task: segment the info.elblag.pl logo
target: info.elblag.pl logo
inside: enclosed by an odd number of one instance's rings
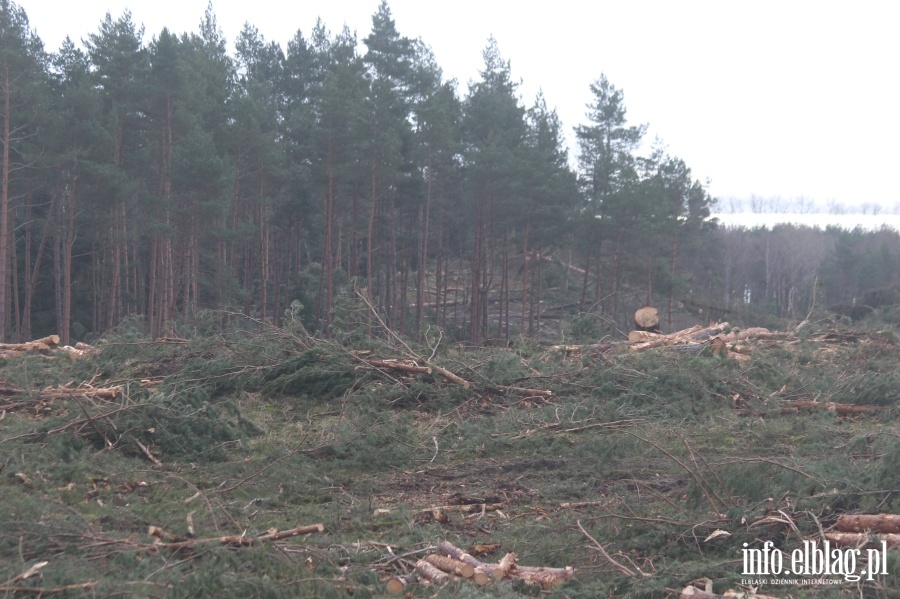
[[[797,548],[790,553],[789,564],[784,552],[774,547],[773,541],[766,541],[761,549],[750,549],[747,543],[743,543],[743,575],[750,576],[768,575],[773,576],[841,576],[845,581],[856,582],[864,578],[869,581],[880,575],[887,575],[887,541],[881,541],[881,548],[867,548],[864,555],[862,549],[832,547],[827,539],[821,546],[816,541],[806,540],[801,548]],[[865,568],[857,572],[857,567],[864,564]]]

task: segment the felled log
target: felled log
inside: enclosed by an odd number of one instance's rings
[[[447,541],[440,541],[437,546],[438,553],[469,564],[475,567],[476,572],[480,572],[493,579],[493,571],[497,566],[494,564],[489,564],[479,560],[463,550],[456,547]]]
[[[626,347],[632,342],[628,341],[617,341],[613,342],[583,345],[553,345],[550,349],[554,351],[561,351],[567,354],[582,354],[580,353],[602,354],[617,349]]]
[[[391,577],[386,583],[386,588],[389,593],[394,594],[399,594],[403,592],[409,584],[416,583],[416,576],[408,573],[407,575],[403,575]]]
[[[699,325],[669,334],[660,334],[652,331],[642,330],[630,331],[628,341],[623,341],[589,345],[561,345],[551,346],[552,350],[573,354],[586,352],[603,353],[619,347],[627,347],[632,351],[638,352],[660,347],[665,347],[678,351],[698,354],[711,340],[716,346],[714,350],[715,355],[727,356],[738,361],[746,361],[747,357],[741,354],[749,353],[749,349],[734,346],[738,341],[766,339],[793,339],[797,337],[792,333],[773,332],[763,327],[754,327],[742,330],[735,329],[727,334],[723,332],[730,326],[728,322],[723,322],[704,327]]]
[[[872,406],[848,404],[841,404],[833,402],[828,402],[824,405],[828,411],[832,411],[842,416],[849,416],[874,412],[878,410],[878,406]]]
[[[478,513],[490,511],[496,511],[503,508],[503,504],[499,503],[473,503],[475,504],[453,505],[439,506],[426,508],[419,511],[424,512],[447,511],[454,511],[464,513]]]
[[[879,514],[875,515],[861,514],[845,514],[838,517],[836,524],[837,529],[842,532],[862,532],[871,531],[879,533],[900,533],[900,515],[888,514]]]
[[[542,589],[550,589],[559,585],[574,576],[574,568],[570,566],[563,568],[522,566],[515,564],[514,574],[527,582],[539,585]]]
[[[394,360],[386,360],[366,359],[362,361],[373,367],[387,369],[395,370],[403,372],[412,373],[431,374],[433,370],[429,367],[424,367]]]
[[[416,564],[416,572],[425,579],[435,583],[439,583],[445,581],[449,575],[436,567],[424,559],[420,559]]]
[[[434,554],[430,554],[423,558],[432,565],[445,572],[465,578],[472,578],[475,573],[475,566],[448,556]]]
[[[726,322],[721,323],[717,323],[705,328],[699,325],[666,335],[662,335],[649,340],[631,345],[630,348],[633,351],[641,351],[657,347],[666,346],[677,346],[697,344],[701,344],[722,333],[730,324]]]
[[[496,569],[493,570],[492,575],[495,579],[500,580],[504,578],[511,573],[511,572],[515,567],[517,557],[515,553],[506,553],[497,565]]]
[[[123,386],[116,386],[105,388],[96,388],[86,383],[83,383],[76,387],[68,385],[62,385],[55,387],[48,387],[41,390],[40,395],[42,399],[53,399],[71,397],[76,396],[110,400],[118,398],[121,394],[123,390]]]
[[[900,547],[900,534],[890,533],[882,533],[872,534],[848,532],[824,532],[825,539],[837,545],[845,546],[873,548],[881,546],[882,541],[886,543],[887,548],[891,548]]]
[[[574,568],[570,567],[562,568],[549,568],[517,565],[515,553],[508,553],[496,564],[486,563],[479,560],[463,550],[456,547],[447,541],[442,541],[436,546],[439,554],[449,556],[456,560],[472,565],[475,569],[474,581],[479,584],[487,584],[487,582],[479,582],[479,574],[485,575],[488,579],[501,580],[508,577],[518,578],[530,583],[537,584],[546,589],[551,588],[574,576]]]
[[[433,369],[446,379],[467,389],[473,386],[471,382],[464,379],[440,366],[434,365],[430,365]]]
[[[496,388],[505,392],[529,396],[548,397],[552,397],[553,394],[551,390],[534,389],[515,386],[497,385]]]
[[[629,343],[634,343],[653,340],[665,336],[659,333],[641,330],[631,330],[628,335],[628,339]]]
[[[191,548],[197,545],[208,543],[214,543],[229,546],[248,547],[268,541],[274,541],[286,538],[318,532],[325,532],[324,524],[318,523],[313,525],[303,526],[283,531],[272,530],[260,536],[228,535],[219,537],[168,542],[155,542],[151,547],[177,550]],[[153,536],[160,537],[159,527],[151,526],[148,532]]]
[[[769,339],[792,339],[797,337],[793,333],[775,332],[763,327],[751,327],[746,329],[735,329],[722,336],[723,340],[727,342],[734,342],[743,340],[756,339],[764,340]]]
[[[843,404],[832,402],[821,402],[810,400],[797,400],[789,403],[789,407],[812,409],[825,409],[836,413],[841,416],[849,416],[876,412],[879,407],[873,406],[850,404]]]
[[[686,343],[693,341],[691,335],[703,332],[704,328],[699,325],[667,335],[661,335],[650,340],[630,345],[631,351],[642,351],[653,348],[663,346],[669,346]]]
[[[692,585],[688,585],[680,592],[680,599],[721,599],[720,595],[700,589],[697,587]]]
[[[0,343],[0,350],[6,350],[22,352],[48,350],[52,349],[58,345],[61,339],[58,335],[51,335],[46,337],[39,339],[23,343]]]
[[[737,591],[730,589],[720,595],[707,590],[703,590],[693,585],[687,585],[681,592],[680,599],[777,599],[776,597],[768,595],[764,595],[753,593],[749,593],[745,591]]]
[[[651,306],[647,306],[639,309],[635,312],[634,319],[635,328],[639,331],[643,331],[659,333],[659,318],[657,309]]]

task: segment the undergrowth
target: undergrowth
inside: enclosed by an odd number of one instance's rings
[[[101,341],[95,354],[77,362],[25,356],[0,363],[0,377],[19,394],[0,400],[0,574],[7,590],[23,586],[66,596],[225,597],[383,597],[385,578],[406,568],[443,538],[465,548],[484,542],[501,545],[486,561],[514,551],[522,565],[576,567],[577,577],[549,593],[563,597],[671,597],[692,581],[709,577],[717,592],[742,588],[741,549],[770,542],[787,552],[849,513],[887,513],[900,511],[900,447],[896,331],[882,322],[879,329],[826,324],[793,340],[759,343],[748,362],[664,350],[571,357],[537,346],[471,350],[436,344],[403,348],[389,338],[343,336],[344,344],[311,338],[301,330],[276,331],[247,319],[185,332],[184,343],[159,343],[124,330]],[[326,531],[248,548],[205,543],[176,550],[154,547],[151,525],[183,539],[259,534],[321,522]],[[759,591],[781,597],[843,596],[900,597],[896,550],[884,578],[832,586],[766,587]],[[438,588],[410,587],[412,597],[522,597],[543,593],[520,583],[499,583],[482,589],[464,581]],[[411,359],[410,350],[472,382],[471,387],[452,383],[435,371],[415,374],[373,366],[365,360]],[[125,388],[116,400],[97,400],[87,395],[44,400],[40,390],[69,382]],[[796,400],[874,406],[877,411],[846,419],[824,409],[791,409]],[[468,514],[430,509],[474,500],[502,505],[500,510]],[[502,385],[553,391],[550,397],[505,391]],[[44,560],[48,563],[27,579],[15,578]],[[581,528],[603,546],[612,560],[603,557]],[[627,576],[611,560],[636,573]]]

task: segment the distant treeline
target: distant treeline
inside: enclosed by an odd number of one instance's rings
[[[2,143],[0,205],[0,339],[23,339],[57,331],[66,342],[128,323],[156,336],[173,326],[196,323],[206,308],[237,310],[280,326],[285,316],[324,336],[351,329],[372,330],[367,301],[388,326],[415,337],[434,323],[463,340],[543,334],[541,321],[551,315],[561,321],[620,323],[641,303],[655,303],[670,321],[695,305],[730,311],[752,309],[790,318],[807,311],[817,276],[829,302],[852,302],[863,290],[895,281],[900,248],[895,231],[868,233],[785,228],[745,231],[719,229],[709,217],[712,199],[684,162],[659,147],[640,154],[645,127],[627,123],[623,93],[600,74],[593,85],[586,124],[576,126],[576,168],[571,167],[562,123],[540,95],[526,107],[494,40],[487,40],[480,76],[460,98],[456,82],[446,80],[427,45],[399,34],[385,2],[376,10],[361,54],[355,35],[346,29],[333,34],[319,21],[308,39],[299,31],[286,47],[266,40],[254,26],[246,25],[230,52],[210,8],[195,33],[158,32],[148,41],[127,12],[115,20],[109,14],[79,48],[68,39],[57,52],[47,52],[15,2],[0,0],[0,114]]]

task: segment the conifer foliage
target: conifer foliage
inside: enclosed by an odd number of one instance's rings
[[[145,32],[133,14],[105,15],[93,33],[76,32],[57,51],[47,52],[29,27],[26,13],[11,0],[0,2],[0,340],[17,340],[57,331],[64,341],[107,331],[134,316],[151,336],[164,335],[173,324],[194,323],[204,308],[231,308],[279,326],[287,310],[318,334],[333,335],[337,308],[361,293],[392,329],[421,338],[431,324],[468,343],[560,332],[560,318],[583,323],[586,314],[621,323],[641,303],[656,303],[669,316],[687,301],[733,304],[776,299],[782,313],[807,309],[799,293],[809,269],[767,262],[763,292],[752,274],[725,260],[710,264],[711,248],[740,245],[717,234],[709,216],[712,199],[681,159],[644,146],[645,127],[627,121],[624,92],[602,75],[593,83],[585,123],[574,126],[577,147],[570,157],[564,135],[574,124],[561,122],[543,94],[525,103],[511,65],[494,38],[487,41],[481,73],[464,91],[456,81],[446,79],[426,43],[401,34],[386,1],[374,12],[371,31],[361,39],[346,29],[334,33],[321,21],[281,46],[249,23],[229,44],[209,7],[194,33]],[[828,241],[834,252],[826,267],[844,273],[847,251]],[[832,301],[850,301],[859,288],[831,282],[842,290]],[[896,262],[897,246],[890,240],[882,262]],[[343,315],[340,326],[354,326],[353,316]]]

